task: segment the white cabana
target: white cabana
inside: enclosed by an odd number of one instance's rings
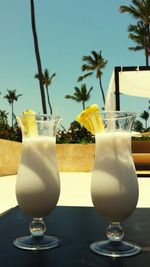
[[[150,98],[150,67],[145,67],[142,66],[138,67],[115,67],[114,71],[113,71],[108,90],[106,98],[105,110],[119,110],[120,108],[120,93],[127,95],[133,96],[146,97]]]

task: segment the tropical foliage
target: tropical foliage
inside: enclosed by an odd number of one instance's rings
[[[133,125],[133,130],[137,132],[142,132],[143,130],[143,125],[141,121],[137,120],[136,120]]]
[[[140,120],[136,120],[133,125],[133,130],[139,132],[143,133],[144,132],[150,132],[150,125],[148,125],[148,121],[150,117],[150,114],[148,110],[144,110],[140,115],[139,117],[144,121],[144,126],[143,124]],[[149,107],[148,108],[149,110]]]
[[[83,56],[82,59],[85,63],[81,66],[81,69],[85,74],[81,76],[78,78],[78,82],[81,81],[86,78],[94,74],[95,74],[96,79],[98,79],[101,92],[103,101],[103,104],[105,104],[105,97],[103,88],[102,83],[102,77],[103,73],[102,71],[105,67],[108,61],[103,58],[102,55],[102,51],[98,52],[94,51],[91,51],[91,55],[87,56]]]
[[[81,102],[82,104],[83,109],[87,108],[85,106],[85,102],[89,100],[90,98],[90,94],[93,89],[93,87],[89,87],[91,88],[88,90],[87,89],[86,84],[82,84],[81,87],[82,88],[76,87],[74,87],[75,91],[73,95],[66,95],[65,97],[66,99],[70,99],[75,101],[77,102]]]
[[[141,118],[145,121],[145,130],[147,130],[148,126],[148,124],[147,123],[150,115],[149,112],[144,110],[141,114],[140,117]]]
[[[45,69],[44,74],[42,74],[42,83],[44,87],[45,85],[47,95],[47,99],[50,111],[50,115],[51,114],[53,113],[52,108],[51,102],[50,99],[49,92],[48,88],[52,83],[53,78],[56,76],[56,73],[53,73],[50,77],[48,69]],[[40,77],[38,73],[37,75],[36,73],[35,78],[40,79]]]
[[[134,41],[137,45],[134,47],[129,47],[130,50],[137,51],[142,49],[145,51],[146,63],[147,67],[149,65],[149,61],[148,61],[150,54],[150,1],[148,0],[131,0],[132,4],[131,4],[128,6],[122,5],[119,10],[120,10],[121,13],[128,13],[135,19],[137,23],[134,25],[129,25],[128,29],[129,33],[129,38]]]
[[[16,91],[17,90],[8,90],[7,88],[7,92],[9,92],[4,96],[5,100],[6,98],[8,102],[11,106],[11,113],[12,121],[11,125],[13,128],[14,118],[15,120],[14,107],[14,102],[17,101],[20,96],[22,96],[22,94],[18,94],[17,96]]]
[[[58,131],[57,136],[57,143],[83,143],[81,144],[94,143],[95,141],[95,137],[83,127],[76,121],[75,121],[73,122],[72,122],[68,130],[67,131],[64,129]]]
[[[4,110],[0,110],[0,138],[14,141],[19,141],[19,143],[22,139],[21,132],[20,127],[19,129],[17,122],[16,123],[16,119],[14,124],[13,127],[10,126],[8,122],[8,113]]]
[[[130,24],[128,28],[129,36],[130,39],[134,41],[134,42],[138,44],[134,47],[129,47],[129,50],[135,51],[144,50],[145,52],[146,60],[146,64],[148,67],[148,61],[150,53],[150,47],[149,38],[147,38],[147,31],[145,27],[143,22],[141,21],[140,21],[135,25]]]

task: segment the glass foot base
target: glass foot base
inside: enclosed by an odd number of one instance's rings
[[[44,235],[45,236],[39,237],[27,236],[18,238],[14,240],[13,244],[17,247],[22,249],[29,250],[44,250],[53,248],[59,246],[61,242],[58,238],[52,236],[48,236]]]
[[[109,241],[105,240],[107,241],[98,241],[90,245],[90,249],[94,252],[101,255],[113,257],[123,257],[132,256],[138,254],[141,250],[141,248],[135,244],[130,243],[130,242],[123,241],[117,242]]]

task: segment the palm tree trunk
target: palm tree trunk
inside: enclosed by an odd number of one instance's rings
[[[46,86],[47,97],[48,103],[50,109],[50,113],[52,116],[52,107],[50,101],[49,92],[48,91],[48,87]]]
[[[147,119],[145,119],[145,129],[147,129]]]
[[[83,110],[85,110],[85,101],[82,102]]]
[[[146,58],[146,66],[149,66],[149,56],[147,52],[147,50],[145,54]]]
[[[42,68],[40,56],[38,42],[37,34],[36,29],[35,17],[34,4],[34,0],[30,0],[31,8],[31,16],[32,30],[34,42],[34,46],[36,58],[38,70],[39,77],[39,81],[41,96],[43,112],[44,114],[47,113],[46,107],[46,103],[45,96],[44,87],[42,81]]]
[[[100,88],[102,95],[102,97],[104,105],[105,105],[105,97],[102,85],[101,77],[99,77],[99,82]]]
[[[146,66],[149,66],[149,59],[150,45],[150,30],[149,26],[150,28],[149,22],[146,26],[148,39],[148,46],[146,50],[147,50],[146,53]]]
[[[12,125],[12,129],[13,127],[13,121],[14,111],[13,106],[13,102],[12,100],[11,106],[11,110],[12,120],[12,124],[11,122]]]

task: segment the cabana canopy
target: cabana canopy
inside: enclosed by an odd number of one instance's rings
[[[105,110],[120,110],[120,93],[132,96],[146,97],[150,98],[150,67],[141,66],[137,67],[138,66],[130,67],[118,67],[118,66],[114,68],[110,82],[107,95],[106,98]]]

